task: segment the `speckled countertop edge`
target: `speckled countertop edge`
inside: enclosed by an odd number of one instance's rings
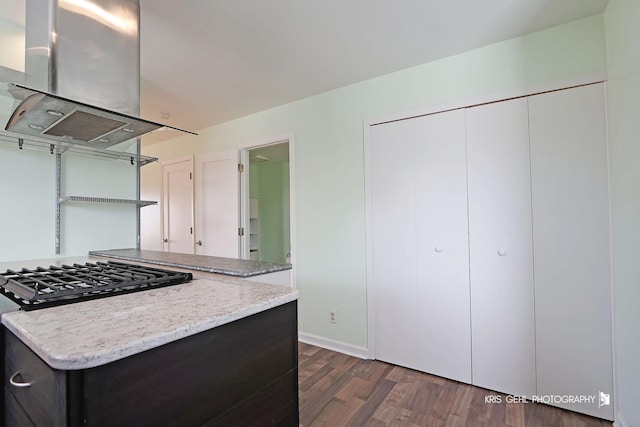
[[[206,256],[155,251],[130,249],[113,249],[111,250],[102,250],[90,251],[89,255],[118,259],[137,262],[143,262],[171,267],[183,268],[198,271],[222,274],[240,277],[249,277],[291,269],[292,265],[238,259]]]

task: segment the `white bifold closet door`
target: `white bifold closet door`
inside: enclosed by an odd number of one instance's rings
[[[537,386],[539,395],[582,395],[597,396],[592,404],[560,402],[557,406],[613,420],[610,259],[609,207],[604,91],[603,84],[597,84],[529,97],[531,139],[532,188],[535,262]],[[608,403],[601,393],[610,397]]]
[[[526,97],[466,109],[469,221],[473,384],[489,389],[522,396],[530,396],[536,393],[532,226],[528,115]]]
[[[378,359],[465,382],[471,382],[471,348],[468,261],[468,239],[464,109],[374,126],[371,133],[372,209],[375,322],[375,352]]]
[[[415,144],[415,137],[409,121],[401,121],[388,124],[376,126],[371,130],[372,208],[374,288],[374,305],[375,355],[377,359],[418,370],[418,337],[417,318],[420,305],[417,297],[415,219],[415,169],[409,165]]]

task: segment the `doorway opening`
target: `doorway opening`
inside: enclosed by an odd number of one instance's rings
[[[242,175],[242,221],[245,232],[242,241],[242,250],[243,258],[259,261],[293,264],[292,240],[292,211],[291,148],[291,138],[279,138],[270,142],[253,145],[242,150],[242,162],[245,169]]]

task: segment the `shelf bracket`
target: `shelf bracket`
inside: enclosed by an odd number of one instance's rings
[[[63,156],[59,153],[56,154],[55,167],[55,176],[56,194],[55,217],[55,254],[59,255],[61,251],[61,210],[60,206],[61,192],[61,156]]]

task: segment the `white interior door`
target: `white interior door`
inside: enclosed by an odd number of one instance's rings
[[[202,255],[235,258],[239,258],[239,191],[238,164],[238,152],[234,150],[225,150],[196,156],[196,186],[198,196],[196,200],[196,253]]]
[[[531,155],[536,295],[536,342],[538,394],[571,395],[595,395],[600,392],[611,395],[613,386],[612,365],[609,206],[604,91],[602,83],[549,93],[530,97]],[[597,398],[593,404],[575,403],[558,403],[561,407],[613,420],[613,405],[600,405]]]
[[[528,113],[526,97],[466,109],[469,219],[470,264],[473,373],[473,385],[521,396],[530,396],[536,393],[535,372],[535,348],[532,229]]]
[[[193,158],[185,158],[174,162],[163,164],[163,250],[169,252],[193,254],[194,241],[193,228]]]

